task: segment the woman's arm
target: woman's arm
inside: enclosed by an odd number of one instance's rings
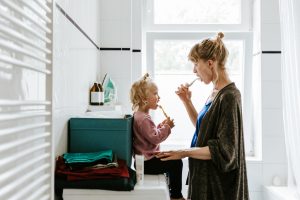
[[[196,126],[197,118],[198,114],[192,102],[193,101],[189,101],[187,102],[183,102],[183,103],[188,114],[191,121],[195,128]]]
[[[175,93],[177,94],[183,103],[191,121],[194,126],[196,126],[196,123],[198,114],[191,100],[191,90],[190,92],[187,86],[181,85]]]
[[[203,160],[210,160],[211,158],[211,156],[210,151],[208,146],[204,146],[206,147],[196,147],[188,149],[182,150],[170,151],[166,151],[158,152],[156,155],[156,157],[161,159],[162,161],[173,160],[181,159],[187,157]]]

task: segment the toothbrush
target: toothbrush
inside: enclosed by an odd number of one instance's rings
[[[166,113],[161,105],[158,105],[158,106],[162,111],[165,117],[168,118],[169,118],[169,117]]]
[[[199,79],[200,78],[197,78],[193,80],[193,81],[186,85],[186,87],[188,87],[192,86],[195,82],[195,81]]]

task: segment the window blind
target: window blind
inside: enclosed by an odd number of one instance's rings
[[[52,140],[52,38],[53,1],[49,0],[1,0],[0,3],[0,114],[0,199],[25,200],[31,200],[54,199],[53,194],[53,177],[54,165]]]

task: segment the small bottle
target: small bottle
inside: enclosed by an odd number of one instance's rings
[[[143,185],[144,181],[144,156],[142,155],[135,155],[136,172],[137,184],[139,185]]]
[[[104,93],[103,88],[101,84],[102,83],[98,83],[98,86],[100,90],[100,105],[104,105]]]
[[[91,89],[90,90],[90,105],[100,105],[101,97],[100,88],[99,88],[97,83],[95,82]]]

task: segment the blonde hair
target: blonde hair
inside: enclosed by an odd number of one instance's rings
[[[148,73],[146,73],[141,79],[134,82],[131,87],[130,94],[130,98],[132,105],[132,110],[136,110],[140,107],[147,104],[148,103],[146,100],[148,96],[148,94],[151,88],[156,87],[156,84],[150,78]]]
[[[228,55],[228,51],[223,42],[222,39],[225,35],[221,32],[219,32],[215,39],[204,39],[201,43],[197,43],[197,44],[193,46],[189,53],[188,57],[191,61],[195,63],[199,61],[201,59],[205,61],[210,60],[217,61],[219,65],[219,67],[224,68],[225,68],[225,64],[227,60]]]

